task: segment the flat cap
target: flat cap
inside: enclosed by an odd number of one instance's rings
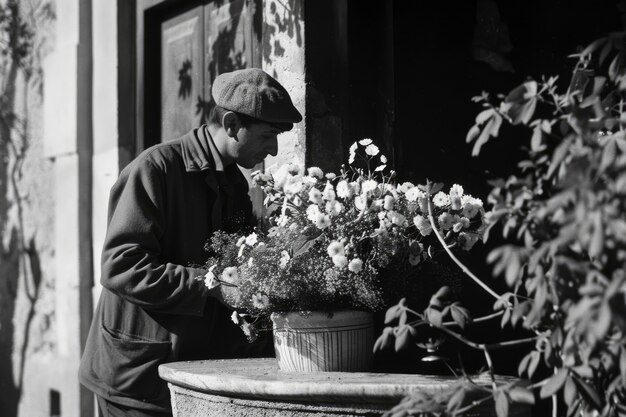
[[[302,116],[294,106],[288,93],[278,81],[262,70],[257,68],[250,68],[221,74],[214,81],[212,87],[212,94],[216,104],[225,109],[249,116],[258,120],[277,125],[283,130],[290,130],[294,123],[301,122]]]

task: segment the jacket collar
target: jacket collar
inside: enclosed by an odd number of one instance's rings
[[[189,132],[181,138],[181,143],[182,155],[185,166],[187,172],[201,172],[208,171],[207,174],[211,173],[214,178],[215,166],[215,158],[219,158],[219,155],[213,155],[208,141],[213,139],[207,137],[208,131],[205,124]],[[232,184],[239,183],[247,181],[239,169],[237,164],[233,163],[223,168],[225,176]]]

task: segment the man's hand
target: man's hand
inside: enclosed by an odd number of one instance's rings
[[[232,310],[236,309],[234,305],[239,297],[240,293],[237,285],[238,277],[230,271],[230,274],[222,274],[222,279],[217,277],[214,272],[216,267],[214,264],[205,275],[205,284],[209,290],[209,294],[225,306]]]

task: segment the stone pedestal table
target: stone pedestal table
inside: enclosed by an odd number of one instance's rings
[[[213,360],[169,363],[159,366],[159,374],[168,384],[170,390],[174,417],[235,417],[306,417],[379,416],[394,406],[407,394],[418,391],[439,392],[459,380],[455,378],[436,376],[405,374],[321,372],[317,373],[292,373],[280,371],[274,358],[255,359]],[[530,413],[526,407],[512,409],[511,417],[528,417]],[[466,416],[496,416],[489,409],[476,410]],[[491,384],[487,376],[480,376],[474,381],[486,385]]]

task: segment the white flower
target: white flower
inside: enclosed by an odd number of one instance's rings
[[[387,158],[383,155],[381,155],[380,158],[380,162],[384,164],[388,163],[387,162]]]
[[[458,221],[458,222],[454,224],[453,229],[453,231],[458,233],[459,232],[464,229],[468,228],[470,223],[469,219],[466,217],[461,217]]]
[[[334,201],[336,197],[335,191],[333,185],[332,185],[329,180],[326,185],[322,194],[323,199],[327,201]]]
[[[429,220],[424,217],[420,215],[416,216],[413,220],[415,225],[423,236],[427,236],[428,235],[432,232],[432,228],[430,223]]]
[[[320,207],[315,204],[311,204],[306,210],[307,218],[311,221],[313,222],[321,212],[319,208]]]
[[[367,146],[373,143],[372,139],[368,138],[367,138],[360,140],[358,143],[362,146]]]
[[[438,222],[440,226],[444,231],[449,229],[452,228],[455,222],[455,219],[453,215],[447,212],[442,213],[438,218]]]
[[[288,173],[293,176],[295,176],[301,174],[303,171],[303,166],[299,164],[294,163],[290,163],[287,167]]]
[[[283,227],[287,226],[287,225],[289,221],[289,217],[283,214],[278,217],[276,223],[277,225]]]
[[[336,255],[332,257],[333,264],[338,267],[341,268],[345,268],[348,264],[348,260],[346,256],[342,255]]]
[[[373,180],[367,180],[362,183],[361,187],[362,193],[367,193],[376,189],[378,185],[377,181]]]
[[[286,165],[282,165],[281,167],[276,170],[276,172],[272,173],[272,177],[274,178],[274,188],[278,189],[279,190],[283,188],[287,180],[288,176],[288,166]]]
[[[365,198],[361,196],[357,196],[354,200],[355,207],[360,211],[364,211],[366,208],[366,200]]]
[[[349,271],[354,272],[352,273],[357,273],[361,272],[363,267],[363,263],[360,259],[356,258],[354,258],[349,262],[348,267]]]
[[[241,237],[237,240],[236,245],[238,247],[242,245],[243,245],[246,240],[246,238],[247,237],[243,236]]]
[[[314,177],[310,176],[306,176],[302,178],[304,185],[308,186],[309,187],[313,186],[318,183],[318,179]]]
[[[450,205],[451,209],[456,210],[458,210],[462,208],[461,197],[453,193],[451,193],[450,196]]]
[[[342,243],[338,241],[332,241],[329,245],[327,249],[328,255],[332,258],[337,255],[345,255],[345,249],[343,243]]]
[[[418,188],[414,186],[408,189],[405,193],[407,201],[412,202],[416,201],[419,197],[425,197],[425,193]]]
[[[322,179],[324,175],[323,171],[318,167],[309,167],[307,171],[309,176],[314,177],[320,179]]]
[[[237,312],[238,311],[233,311],[231,315],[231,319],[234,324],[239,324],[239,316]]]
[[[462,211],[463,216],[468,218],[469,219],[470,219],[476,216],[480,209],[479,206],[472,204],[474,203],[470,200],[463,204]]]
[[[450,195],[455,194],[459,197],[463,196],[464,190],[462,186],[458,184],[454,184],[450,189]]]
[[[395,201],[394,197],[390,195],[386,195],[384,198],[384,202],[383,207],[384,209],[389,211],[393,210]]]
[[[379,153],[379,149],[376,145],[372,144],[371,144],[367,146],[366,146],[365,150],[366,154],[370,156],[374,156],[378,154]]]
[[[262,310],[268,307],[269,303],[269,299],[267,295],[259,293],[252,295],[252,301],[253,307],[258,308],[256,309]]]
[[[258,241],[258,237],[256,233],[253,232],[245,238],[245,241],[246,245],[250,246],[254,246]]]
[[[304,188],[304,184],[302,180],[302,177],[298,176],[295,176],[288,179],[285,184],[284,189],[285,194],[290,195],[294,195],[299,193]]]
[[[450,204],[450,200],[449,196],[445,193],[440,191],[433,198],[433,204],[438,207],[444,207]]]
[[[356,154],[357,146],[358,146],[356,141],[350,146],[349,151],[349,159],[348,163],[351,164],[354,162]]]
[[[292,200],[294,205],[298,207],[302,205],[302,199],[297,195],[295,195]]]
[[[321,191],[316,188],[312,188],[309,192],[309,201],[314,202],[312,203],[318,204],[322,202],[323,200]]]
[[[290,256],[288,252],[284,250],[282,251],[281,252],[281,257],[279,263],[279,267],[282,269],[284,269],[288,263],[290,259]]]
[[[415,188],[415,185],[410,182],[405,182],[402,184],[397,188],[399,192],[407,194],[406,193],[413,188]]]
[[[344,199],[350,198],[352,195],[352,189],[346,180],[340,180],[336,187],[337,196]]]
[[[343,206],[339,201],[335,200],[334,201],[330,201],[326,203],[326,208],[325,206],[326,211],[331,217],[335,217],[339,215],[342,211],[343,210]]]
[[[322,230],[330,226],[331,222],[331,220],[329,216],[325,214],[319,213],[316,217],[314,221],[315,226],[320,229]]]
[[[399,213],[394,211],[389,214],[392,224],[402,227],[405,225],[406,220],[405,216]]]
[[[325,178],[330,181],[334,180],[337,176],[335,173],[327,173],[326,175],[325,173]]]
[[[237,267],[229,267],[225,268],[221,275],[221,279],[223,282],[230,283],[234,283],[239,280],[238,279],[238,274]]]
[[[206,287],[210,289],[212,289],[220,285],[219,281],[213,272],[213,271],[216,267],[216,265],[212,265],[209,269],[207,273],[205,274],[205,278],[204,282]]]

